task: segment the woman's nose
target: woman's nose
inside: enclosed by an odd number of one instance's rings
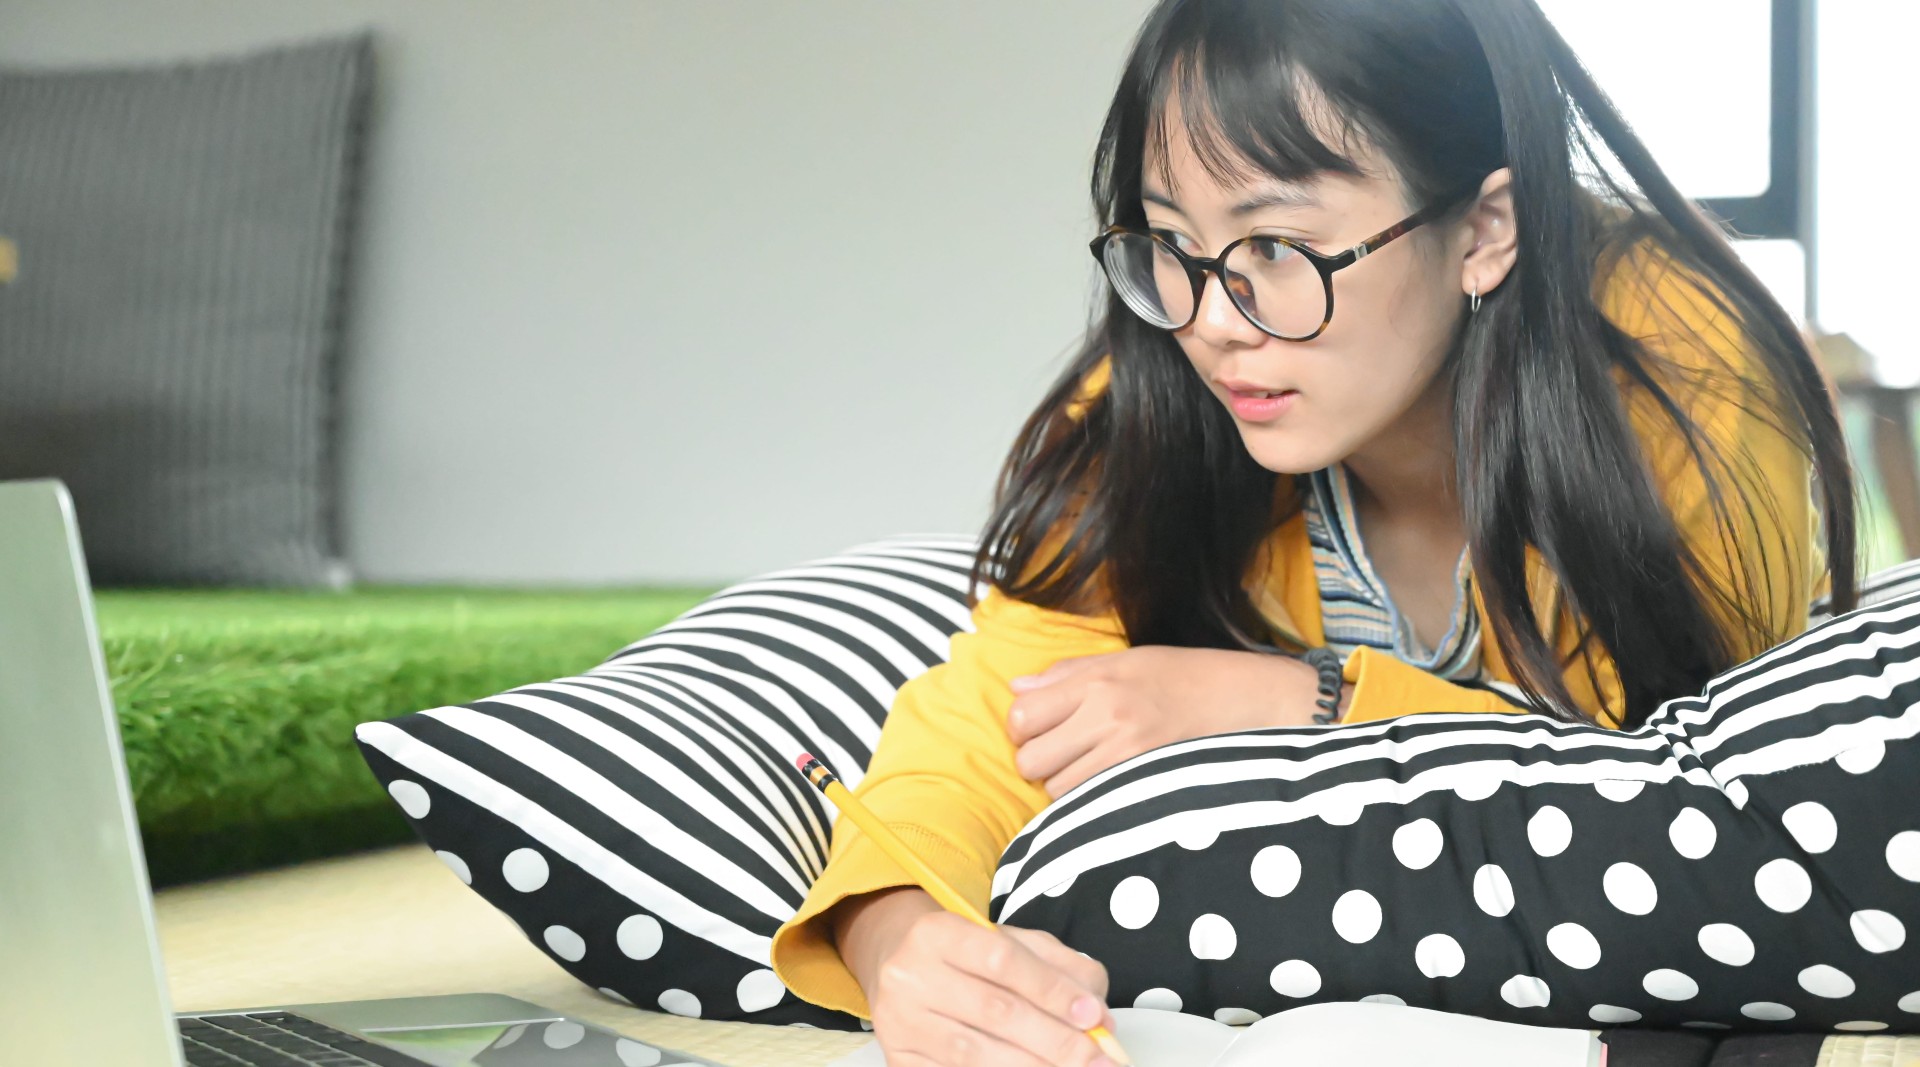
[[[1200,295],[1197,311],[1192,327],[1196,338],[1211,345],[1221,346],[1236,345],[1248,347],[1264,343],[1268,335],[1252,323],[1232,301],[1219,275],[1209,270]]]

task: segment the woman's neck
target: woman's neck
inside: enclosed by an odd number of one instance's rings
[[[1440,374],[1425,394],[1391,428],[1343,461],[1353,489],[1356,507],[1367,517],[1396,526],[1417,526],[1439,531],[1465,530],[1457,490],[1454,449],[1452,394],[1447,374]]]

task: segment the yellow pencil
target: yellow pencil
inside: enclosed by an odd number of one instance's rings
[[[994,930],[995,924],[957,891],[848,790],[831,771],[812,755],[803,753],[795,761],[803,776],[823,793],[872,840],[911,875],[945,908],[983,927]],[[1122,1067],[1130,1067],[1132,1061],[1112,1033],[1103,1026],[1097,1025],[1085,1031],[1106,1056]]]

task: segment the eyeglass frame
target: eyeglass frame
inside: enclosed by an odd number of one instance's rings
[[[1183,330],[1197,318],[1203,297],[1208,271],[1218,275],[1229,302],[1248,322],[1268,335],[1282,341],[1303,342],[1319,337],[1330,325],[1334,310],[1333,273],[1357,263],[1399,237],[1441,217],[1479,190],[1475,188],[1452,197],[1442,198],[1362,242],[1334,255],[1321,253],[1294,239],[1270,234],[1249,234],[1233,240],[1215,258],[1192,257],[1148,228],[1117,224],[1107,227],[1088,245],[1110,287],[1132,313],[1154,326],[1171,331]],[[1321,324],[1312,333],[1297,337],[1283,336],[1258,321],[1235,298],[1228,279],[1227,258],[1242,244],[1258,239],[1280,243],[1303,255],[1320,275],[1325,296],[1325,311]],[[1108,270],[1103,250],[1114,237],[1124,234],[1143,236],[1162,245],[1176,257],[1192,284],[1192,310],[1185,321],[1169,327],[1149,320],[1130,304]]]

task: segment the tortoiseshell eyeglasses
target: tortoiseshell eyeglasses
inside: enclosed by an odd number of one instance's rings
[[[1109,227],[1091,242],[1090,249],[1114,289],[1130,309],[1150,324],[1169,330],[1183,329],[1196,318],[1208,271],[1218,274],[1233,305],[1260,330],[1283,341],[1308,341],[1320,335],[1330,323],[1334,307],[1332,281],[1334,273],[1361,260],[1397,238],[1441,216],[1464,198],[1456,195],[1439,201],[1339,254],[1325,255],[1286,237],[1258,234],[1238,238],[1210,260],[1185,254],[1159,231],[1119,225]]]

